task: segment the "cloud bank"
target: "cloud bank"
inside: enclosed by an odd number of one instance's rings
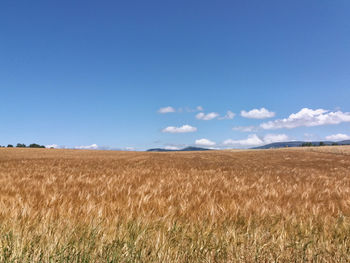
[[[238,140],[236,140],[228,139],[223,142],[223,145],[230,146],[257,146],[276,142],[280,142],[289,140],[288,136],[284,134],[268,134],[263,137],[259,137],[259,136],[255,134],[251,134],[253,135],[249,135],[246,139]]]
[[[55,149],[61,148],[59,145],[55,144],[50,144],[52,145],[45,145],[46,148],[57,148]]]
[[[95,150],[99,148],[100,147],[96,144],[91,144],[93,145],[81,146],[76,146],[73,148],[78,149],[94,149]]]
[[[338,134],[330,135],[325,137],[326,140],[335,141],[350,140],[350,136],[346,134],[342,134],[340,133]]]
[[[207,139],[203,138],[201,139],[199,139],[195,141],[196,146],[197,145],[204,146],[212,146],[216,145],[216,143]]]
[[[314,110],[307,108],[302,108],[299,112],[291,114],[288,118],[280,119],[263,123],[259,126],[262,128],[267,130],[272,129],[280,129],[285,128],[290,129],[303,126],[308,127],[324,125],[337,124],[344,122],[350,122],[350,113],[345,111],[345,113],[341,111],[331,112],[327,110],[322,109],[318,109]]]

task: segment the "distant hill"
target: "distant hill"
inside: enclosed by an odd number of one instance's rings
[[[336,142],[331,141],[314,141],[310,142],[304,141],[298,141],[282,142],[278,142],[256,147],[250,148],[253,149],[267,149],[275,148],[296,147],[302,147],[303,142],[304,143],[312,143],[313,146],[319,146],[321,142],[323,142],[325,146],[326,145],[350,145],[350,140],[346,140],[342,141]],[[149,152],[168,152],[189,151],[207,151],[212,149],[203,148],[199,147],[190,146],[185,148],[176,150],[161,148],[154,148],[146,150]]]
[[[336,142],[329,141],[316,141],[310,142],[300,141],[282,142],[278,142],[265,145],[257,147],[251,148],[254,149],[266,149],[275,148],[294,147],[301,147],[303,143],[312,143],[313,146],[319,146],[320,144],[320,142],[323,142],[325,146],[326,145],[335,145],[333,144],[340,145],[350,145],[350,140],[346,140],[342,141]]]
[[[157,148],[149,149],[146,151],[153,152],[168,152],[185,151],[206,151],[211,149],[196,147],[190,146],[182,149],[176,150],[174,150],[161,148]]]

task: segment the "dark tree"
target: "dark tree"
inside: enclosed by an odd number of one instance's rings
[[[28,146],[31,148],[45,148],[45,146],[34,143],[33,143]]]
[[[301,146],[304,147],[309,147],[314,145],[310,142],[304,142],[304,144],[303,142]]]
[[[12,144],[8,144],[7,147],[9,148],[13,148],[13,145]]]
[[[17,143],[16,147],[20,148],[24,148],[27,146],[25,144]]]

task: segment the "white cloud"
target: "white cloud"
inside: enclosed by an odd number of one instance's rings
[[[197,119],[204,120],[211,120],[216,118],[220,115],[219,114],[215,112],[210,112],[212,113],[205,114],[202,112],[201,112],[197,114],[196,117]]]
[[[196,109],[198,111],[204,111],[203,107],[201,106],[197,106]]]
[[[73,148],[78,149],[97,149],[100,147],[96,144],[91,144],[93,145],[81,146],[76,146]]]
[[[227,111],[226,115],[223,117],[219,118],[220,120],[227,119],[233,119],[235,117],[235,113],[234,113],[231,111]]]
[[[267,122],[261,124],[260,127],[264,129],[277,129],[286,128],[290,129],[303,126],[307,127],[324,125],[337,124],[344,122],[350,122],[350,112],[340,112],[342,111],[331,112],[327,110],[321,109],[314,110],[306,108],[302,108],[299,112],[292,114],[287,118]]]
[[[325,137],[326,140],[335,141],[350,140],[350,136],[346,134],[339,134],[341,133],[337,134],[331,135]]]
[[[259,137],[258,135],[254,134],[248,136],[248,138],[240,140],[236,140],[228,139],[223,142],[223,145],[234,146],[257,146],[276,142],[280,142],[289,140],[288,136],[284,134],[268,134],[263,137]]]
[[[232,130],[236,131],[247,132],[251,132],[256,130],[256,127],[254,126],[235,126],[237,127],[233,127]]]
[[[207,139],[203,138],[201,139],[199,139],[195,141],[196,146],[197,145],[208,146],[212,146],[216,145],[216,143]]]
[[[173,107],[169,106],[168,107],[164,107],[159,109],[158,112],[159,113],[163,114],[176,112],[176,111]]]
[[[49,145],[45,145],[46,148],[60,148],[60,146],[56,144],[53,144]]]
[[[241,146],[251,146],[260,145],[264,143],[262,139],[261,139],[255,134],[251,135],[249,135],[247,139],[237,140],[228,139],[223,142],[224,145]]]
[[[241,116],[247,118],[259,119],[270,118],[275,116],[275,112],[271,112],[265,108],[260,108],[262,109],[253,109],[247,112],[248,111],[242,110],[241,112]]]
[[[276,142],[281,142],[290,140],[289,139],[289,137],[285,134],[269,134],[265,135],[263,139],[264,143],[264,144],[268,144]]]
[[[163,129],[162,132],[167,133],[186,133],[193,132],[197,131],[197,128],[189,125],[184,125],[180,127],[170,126]]]
[[[180,148],[176,146],[165,146],[164,149],[169,150],[179,150]]]

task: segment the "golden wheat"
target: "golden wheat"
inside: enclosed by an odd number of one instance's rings
[[[0,262],[256,262],[287,262],[291,261],[340,262],[350,261],[350,147],[321,147],[269,150],[225,151],[159,153],[41,149],[0,149]]]

